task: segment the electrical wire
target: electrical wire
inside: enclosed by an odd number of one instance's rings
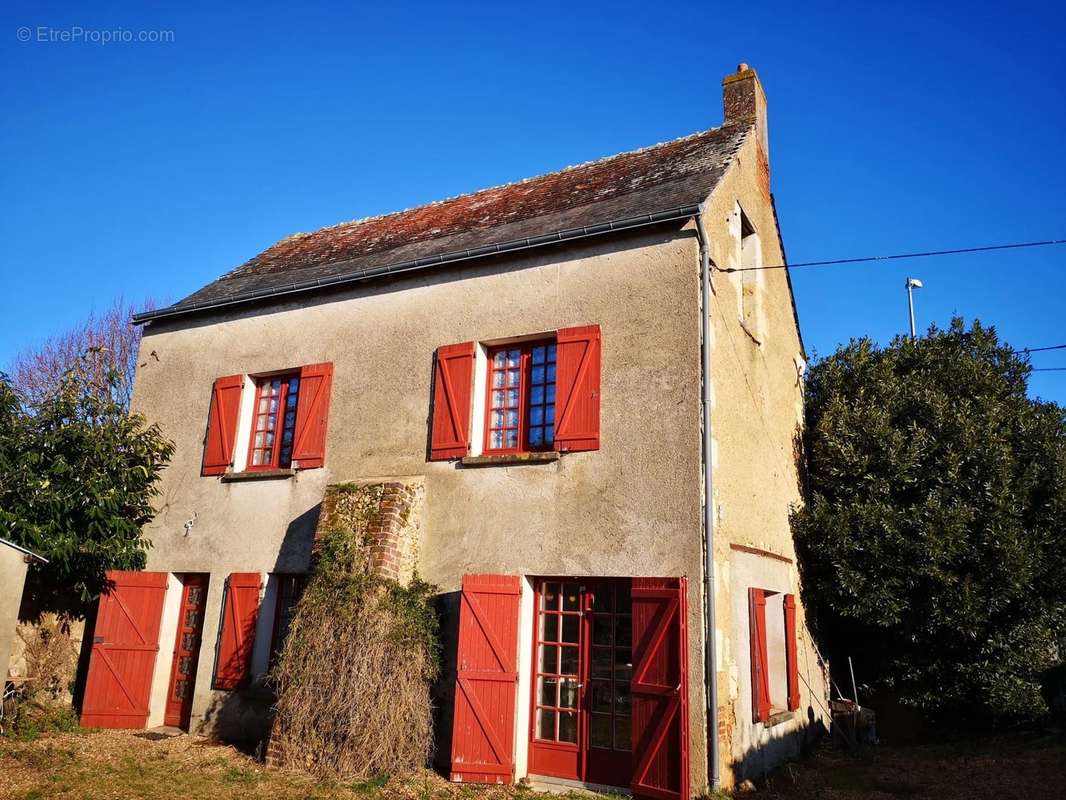
[[[1036,352],[1056,350],[1066,349],[1066,344],[1062,344],[1053,346],[1030,348],[1023,348],[1012,352],[1015,354],[1027,354]]]
[[[1066,239],[1051,240],[972,247],[864,257],[802,262],[787,264],[752,267],[715,267],[717,271],[727,273],[787,269],[806,267],[840,265],[939,256],[986,252],[1066,244]]]

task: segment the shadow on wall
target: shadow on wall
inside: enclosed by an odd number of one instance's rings
[[[439,677],[432,690],[434,738],[433,768],[446,777],[450,775],[451,765],[451,747],[454,697],[456,682],[460,591],[439,593],[436,603],[440,621],[441,668]]]
[[[739,783],[744,780],[763,781],[770,771],[781,766],[788,761],[810,755],[819,741],[829,733],[816,714],[813,706],[808,706],[805,713],[806,717],[800,726],[782,725],[763,730],[759,744],[750,746],[741,758],[734,761],[733,766],[735,781]]]
[[[227,691],[220,690],[214,691],[199,723],[192,722],[196,732],[205,734],[234,745],[246,753],[262,758],[270,734],[276,697],[266,674],[254,675],[247,686]],[[317,504],[290,521],[271,573],[305,573],[309,570],[315,534],[322,506]],[[274,615],[274,595],[264,595],[258,614]],[[212,673],[217,662],[221,640],[222,628],[220,624],[213,648]]]

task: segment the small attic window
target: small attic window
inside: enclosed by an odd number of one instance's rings
[[[750,236],[757,234],[754,227],[749,219],[742,209],[740,210],[741,232],[741,238],[742,240]]]
[[[764,340],[766,332],[765,310],[763,306],[764,273],[756,268],[763,266],[760,237],[754,226],[738,203],[737,210],[740,220],[740,267],[745,270],[741,272],[739,307],[740,320],[749,335],[758,345]]]

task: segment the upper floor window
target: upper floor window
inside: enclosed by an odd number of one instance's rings
[[[493,348],[488,351],[490,377],[488,381],[488,423],[486,427],[485,453],[511,453],[536,450],[550,450],[554,445],[556,370],[556,342],[552,340]]]
[[[264,378],[256,380],[256,399],[251,431],[248,470],[290,468],[292,460],[292,451],[295,432],[300,379],[297,374]]]
[[[320,468],[324,462],[333,370],[333,363],[326,362],[306,365],[288,372],[269,375],[231,375],[216,379],[211,393],[201,475],[238,475],[244,472],[277,474],[279,470]]]
[[[481,456],[506,456],[539,451],[571,452],[600,449],[601,334],[598,324],[556,330],[553,334],[530,335],[524,341],[464,342],[437,348],[433,378],[429,457],[432,461]]]

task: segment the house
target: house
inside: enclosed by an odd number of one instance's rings
[[[163,478],[146,573],[114,575],[115,592],[102,598],[82,717],[92,724],[136,727],[168,724],[250,738],[264,735],[270,695],[262,685],[308,565],[322,499],[333,484],[373,484],[392,495],[375,533],[379,568],[402,579],[414,569],[443,592],[448,666],[438,747],[454,780],[504,782],[523,778],[629,789],[646,796],[679,798],[756,773],[792,754],[826,713],[826,674],[804,622],[789,519],[789,506],[800,501],[796,449],[804,358],[787,270],[783,252],[771,195],[765,95],[755,72],[744,65],[723,80],[725,119],[720,127],[651,147],[405,211],[291,236],[173,306],[147,312],[132,406],[174,438],[177,451]]]
[[[15,637],[28,567],[32,563],[47,563],[46,559],[6,539],[0,538],[0,668],[5,682],[10,672],[9,663],[12,659],[12,645]]]

